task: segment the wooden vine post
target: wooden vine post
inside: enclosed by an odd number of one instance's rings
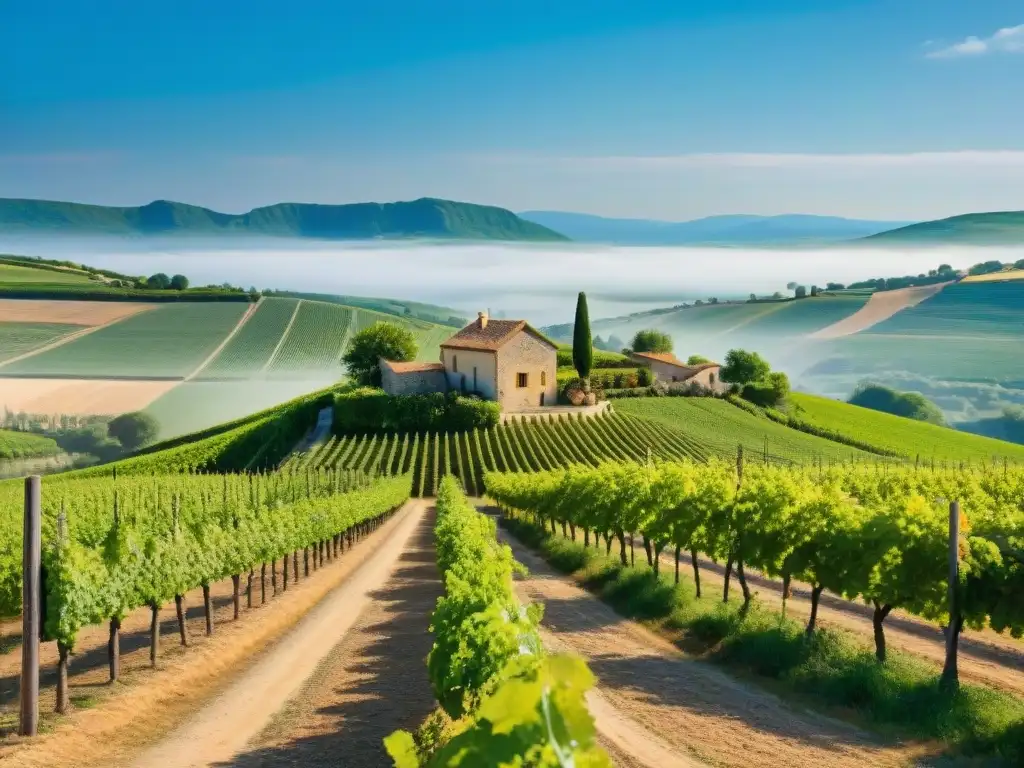
[[[25,736],[34,736],[38,733],[39,711],[39,657],[43,618],[41,610],[41,481],[38,474],[25,478],[23,558],[23,618],[21,686],[19,734]]]
[[[958,675],[958,641],[963,622],[961,607],[959,603],[959,550],[960,528],[960,505],[957,500],[950,504],[949,514],[948,579],[949,620],[946,635],[946,653],[945,662],[940,681],[941,689],[954,692],[959,686]]]

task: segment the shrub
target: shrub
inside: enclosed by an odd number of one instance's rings
[[[134,412],[121,415],[111,420],[107,426],[107,431],[110,437],[119,441],[126,451],[134,451],[152,442],[157,436],[159,432],[159,425],[155,418],[144,412]]]
[[[377,387],[381,385],[380,358],[395,361],[412,361],[417,355],[417,346],[413,334],[407,329],[393,323],[378,322],[357,333],[353,338],[342,360],[352,378],[361,385]]]
[[[391,396],[378,389],[364,387],[340,393],[334,398],[334,432],[341,434],[391,432],[457,432],[491,428],[500,421],[500,407],[497,403],[458,395],[454,393],[433,393],[418,395]]]
[[[884,386],[872,384],[861,384],[850,399],[848,403],[863,407],[904,417],[939,425],[945,425],[945,419],[940,409],[920,393],[912,392],[900,392]]]
[[[637,352],[662,353],[671,353],[673,350],[673,344],[671,336],[663,332],[652,329],[645,329],[637,332],[634,337],[632,343],[632,351]]]

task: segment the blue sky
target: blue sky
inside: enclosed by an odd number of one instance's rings
[[[474,0],[350,0],[121,2],[0,2],[0,196],[52,198],[129,205],[167,197],[235,212],[281,200],[343,202],[439,196],[525,209],[546,208],[625,216],[683,219],[718,213],[817,213],[893,219],[932,218],[970,210],[1024,209],[1024,10],[1018,0],[674,0]]]

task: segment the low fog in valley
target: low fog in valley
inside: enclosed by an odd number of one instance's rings
[[[399,298],[449,306],[470,314],[483,307],[544,325],[571,321],[577,291],[588,291],[592,318],[615,316],[714,296],[724,300],[783,291],[789,281],[811,285],[926,272],[944,262],[960,269],[987,258],[1013,262],[1023,256],[1022,249],[937,249],[901,250],[857,248],[785,249],[609,247],[589,245],[550,246],[454,243],[314,243],[286,240],[234,241],[128,240],[84,239],[0,240],[0,251],[69,259],[130,274],[162,272],[186,274],[194,284],[227,282],[248,287]]]

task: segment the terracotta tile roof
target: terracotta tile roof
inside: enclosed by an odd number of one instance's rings
[[[680,368],[681,372],[678,381],[683,382],[695,376],[702,371],[713,368],[720,368],[719,364],[710,362],[691,366],[680,360],[670,353],[653,353],[641,352],[639,353],[632,353],[632,357],[645,359],[671,365]]]
[[[392,371],[399,374],[435,371],[444,372],[444,366],[438,362],[417,362],[419,361],[406,362],[390,361],[382,359],[382,363],[386,364]]]
[[[686,363],[680,360],[670,353],[633,352],[632,357],[638,357],[685,368],[689,367]]]
[[[525,320],[500,320],[488,319],[485,327],[481,327],[481,320],[477,319],[442,343],[440,347],[486,351],[497,351],[521,331],[525,331],[553,347],[553,343],[534,329]]]

